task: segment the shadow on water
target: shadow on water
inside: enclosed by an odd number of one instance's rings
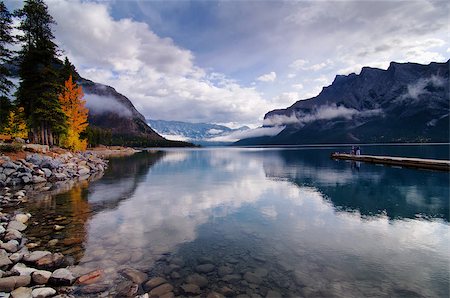
[[[87,237],[87,225],[90,219],[95,213],[110,209],[117,208],[120,202],[130,197],[140,182],[144,179],[148,170],[164,156],[163,152],[145,153],[136,154],[131,157],[111,158],[108,168],[103,177],[94,177],[88,180],[75,183],[62,183],[50,191],[36,195],[24,206],[33,216],[33,224],[28,228],[27,233],[29,240],[38,245],[36,249],[46,249],[56,252],[61,252],[65,255],[73,257],[76,262],[83,257],[84,250],[83,245]],[[64,228],[60,230],[55,230],[55,224]],[[50,241],[57,238],[57,243]]]

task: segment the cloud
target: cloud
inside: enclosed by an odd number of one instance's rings
[[[302,59],[298,59],[294,61],[288,66],[294,69],[295,70],[299,70],[303,69],[305,65],[309,63],[309,61]]]
[[[55,28],[55,34],[58,44],[77,67],[81,75],[94,81],[112,86],[131,100],[136,107],[146,118],[214,123],[223,122],[255,123],[269,110],[275,107],[270,101],[265,100],[255,88],[242,86],[235,81],[220,73],[208,71],[194,65],[194,53],[175,44],[172,39],[160,37],[145,23],[126,18],[114,19],[109,10],[108,3],[75,1],[52,1],[48,3],[50,12],[58,24]],[[276,77],[275,72],[269,76]]]
[[[430,92],[426,89],[428,86],[437,87],[442,87],[445,85],[446,81],[445,79],[439,76],[433,75],[431,77],[427,78],[423,78],[412,84],[407,85],[407,89],[406,93],[402,94],[396,101],[403,101],[408,99],[412,99],[412,102],[416,102],[416,101],[420,100],[420,96],[428,93]]]
[[[275,72],[271,71],[273,72],[271,72],[267,74],[262,75],[257,78],[258,81],[267,82],[274,82],[277,76]]]
[[[115,113],[123,117],[130,117],[132,114],[128,107],[119,102],[113,97],[102,96],[94,94],[85,93],[84,99],[86,100],[86,107],[89,109],[90,113],[97,114],[102,114],[106,112],[111,113]]]
[[[228,135],[212,138],[208,140],[210,141],[221,142],[235,142],[241,139],[251,138],[265,136],[274,136],[280,133],[285,127],[286,126],[276,126],[272,127],[260,127],[243,131],[240,131],[234,132]]]
[[[290,79],[297,77],[296,76],[296,74],[294,73],[289,73],[288,75],[287,73],[287,78]]]
[[[304,88],[304,85],[300,83],[298,84],[294,84],[293,83],[292,88],[300,90]]]
[[[297,112],[297,114],[292,114],[288,116],[284,115],[274,115],[268,118],[264,119],[264,125],[269,126],[278,126],[282,125],[295,124],[302,125],[319,120],[329,120],[338,118],[342,118],[348,120],[352,119],[354,117],[371,117],[377,115],[379,115],[383,113],[381,109],[366,110],[360,111],[351,108],[347,108],[343,106],[329,105],[322,105],[309,113]]]

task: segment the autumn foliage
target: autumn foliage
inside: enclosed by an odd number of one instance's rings
[[[83,98],[84,94],[81,86],[77,86],[73,81],[71,74],[69,78],[64,84],[64,91],[59,95],[58,99],[63,112],[67,118],[67,132],[61,141],[63,146],[72,150],[85,150],[87,146],[87,140],[80,139],[80,134],[87,128],[88,124],[87,120],[88,118],[88,110],[85,106],[86,102]]]

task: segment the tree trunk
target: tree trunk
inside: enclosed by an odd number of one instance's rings
[[[49,144],[51,146],[53,146],[54,145],[53,140],[53,132],[52,134],[51,128],[48,128]]]

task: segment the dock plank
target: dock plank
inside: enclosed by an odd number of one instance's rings
[[[334,159],[358,161],[370,163],[379,164],[398,166],[411,168],[424,169],[444,171],[450,171],[450,160],[425,159],[417,158],[386,156],[362,155],[355,155],[343,153],[333,153],[330,157]]]

